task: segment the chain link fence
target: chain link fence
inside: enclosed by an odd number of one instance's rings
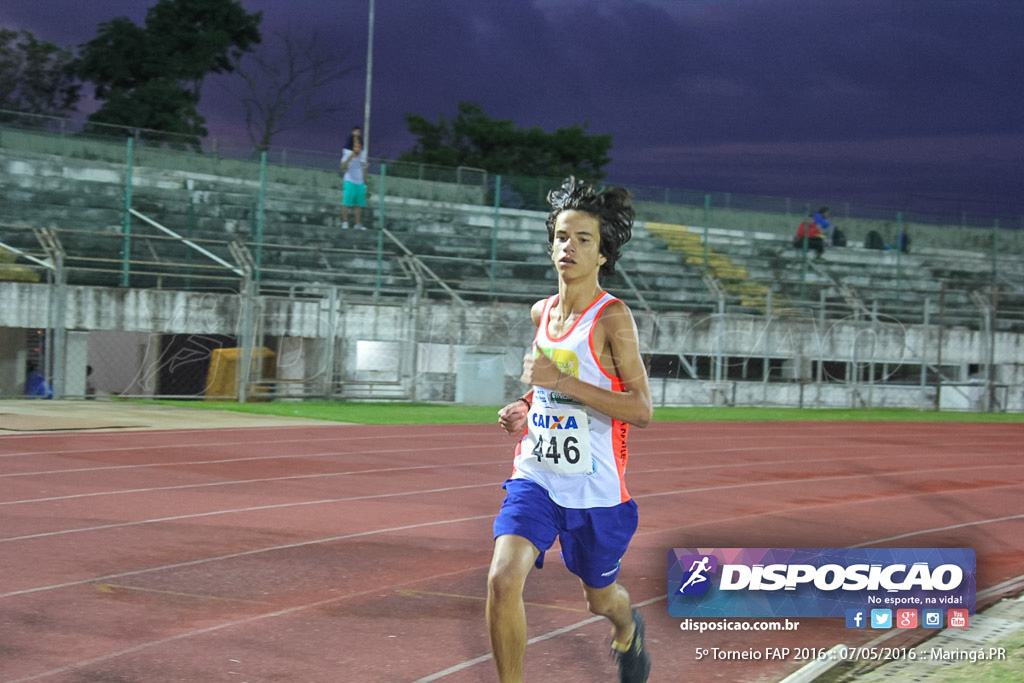
[[[365,231],[340,229],[341,184],[335,155],[279,149],[260,154],[222,144],[198,150],[135,132],[116,142],[50,119],[0,127],[0,341],[0,394],[71,397],[184,397],[199,400],[297,400],[314,397],[499,403],[517,392],[520,361],[533,336],[527,306],[555,290],[544,225],[545,195],[560,179],[502,177],[471,168],[443,168],[374,159]],[[990,219],[987,226],[915,224],[914,251],[831,250],[828,267],[810,262],[790,247],[791,222],[807,208],[793,200],[631,187],[638,204],[639,225],[608,289],[628,302],[637,316],[657,402],[664,404],[948,406],[1021,410],[1023,377],[1016,346],[1024,329],[1024,262],[1012,218]],[[910,221],[898,214],[864,219],[863,229],[905,230]],[[860,211],[847,207],[835,212],[853,222]],[[959,250],[941,247],[952,238]]]

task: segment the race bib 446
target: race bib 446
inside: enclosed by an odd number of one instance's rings
[[[538,466],[559,474],[589,474],[593,470],[587,414],[582,410],[565,407],[545,407],[534,404],[528,415],[528,437],[525,450],[522,454],[535,458]]]

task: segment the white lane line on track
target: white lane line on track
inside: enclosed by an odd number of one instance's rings
[[[83,667],[103,662],[158,646],[193,637],[207,634],[268,619],[289,615],[296,612],[323,607],[341,601],[364,596],[384,590],[396,590],[409,584],[404,584],[399,586],[377,587],[341,596],[337,596],[312,603],[293,606],[270,612],[183,633],[140,644],[121,650],[77,662],[51,670],[13,680],[4,683],[24,683],[74,671]],[[422,582],[443,579],[478,570],[480,567],[470,567],[418,579],[411,584],[415,585]]]
[[[62,469],[0,474],[0,478],[11,478],[33,476],[75,474],[86,472],[208,465],[231,464],[241,462],[266,461],[311,458],[381,455],[396,453],[408,453],[412,450],[408,448],[354,451],[339,451],[335,450],[313,453],[281,454],[192,461],[169,461],[165,462]],[[771,446],[762,445],[738,448],[690,449],[685,450],[686,455],[775,451],[779,450],[788,451],[807,449],[821,450],[820,444],[810,444],[796,447],[787,445]],[[436,447],[416,448],[414,452],[462,450],[486,448],[492,444],[466,444]],[[945,443],[943,447],[977,447],[976,443],[966,442],[964,443]],[[1016,449],[1002,453],[987,453],[974,457],[990,457],[1017,454]],[[660,451],[645,453],[639,457],[654,455],[679,454],[678,449],[668,451]],[[759,466],[761,461],[746,461],[732,466]],[[934,457],[934,452],[922,446],[922,452]],[[834,458],[808,461],[843,462]],[[1019,448],[1019,442],[1006,442],[1010,446]],[[963,453],[948,455],[963,458]],[[677,441],[673,439],[661,439],[661,441]],[[898,457],[921,457],[914,455]]]
[[[69,456],[98,453],[159,451],[181,449],[191,450],[220,447],[259,446],[278,444],[301,444],[343,441],[347,442],[377,440],[382,438],[379,432],[373,434],[261,440],[254,442],[240,442],[236,440],[175,443],[162,442],[139,446],[113,446],[76,449],[34,450],[0,454],[0,459],[41,455],[46,456]],[[495,434],[492,425],[447,425],[458,429],[460,436],[477,435],[486,439],[505,440],[504,434]],[[451,438],[451,432],[432,430],[431,431],[399,433],[394,439]],[[820,446],[821,435],[792,435],[795,444],[783,444],[778,447],[803,448],[815,445]],[[639,437],[645,444],[664,441],[679,442],[679,435],[671,432],[665,436],[656,436]],[[730,434],[729,441],[755,440],[760,444],[765,438],[765,434]],[[688,443],[704,441],[720,441],[722,437],[717,434],[701,434],[686,438]],[[1006,440],[994,439],[985,441],[980,445],[1019,445],[1019,440],[1006,438]],[[853,437],[862,436],[861,432],[839,432],[829,430],[829,439],[842,439],[845,435]],[[940,444],[943,448],[959,446],[978,446],[978,440],[959,443],[946,441]],[[912,440],[916,433],[901,433],[900,438]],[[920,433],[925,436],[934,436],[934,429]],[[0,445],[15,437],[5,436]],[[811,439],[813,444],[798,443]],[[196,430],[196,433],[207,433],[209,430]],[[137,437],[148,433],[132,433]],[[180,431],[168,432],[177,436]],[[749,448],[738,448],[737,450],[753,450]],[[479,428],[480,435],[472,428]],[[775,440],[790,436],[774,437]]]
[[[926,532],[910,532],[880,539],[873,540],[869,543],[885,543],[911,537],[920,535],[923,533],[936,533],[975,526],[977,522],[968,522],[930,529]],[[985,521],[985,523],[990,523],[1024,519],[1024,514],[1019,514],[998,518],[993,518]],[[862,543],[850,547],[865,547],[868,543]]]
[[[126,432],[112,431],[100,432],[90,429],[85,433],[110,436],[124,433],[139,434],[156,434],[170,432],[192,434],[203,434],[212,432],[241,431],[247,432],[255,431],[301,430],[311,427],[327,426],[332,427],[345,427],[360,426],[359,424],[321,420],[314,418],[297,418],[311,421],[301,424],[285,424],[273,425],[269,424],[237,425],[214,427],[177,428],[173,427]],[[8,436],[12,439],[37,439],[66,437],[73,434],[77,435],[81,430],[72,429],[63,431],[11,432]],[[111,418],[102,417],[92,418],[77,417],[76,419],[95,419],[103,422],[137,419],[149,419],[151,415],[127,416],[122,415]],[[21,413],[26,417],[33,417],[33,413]],[[34,417],[48,417],[37,413]],[[288,417],[272,415],[268,418]],[[255,420],[262,416],[254,416]],[[8,416],[15,414],[7,412]]]
[[[843,500],[794,506],[769,512],[757,512],[727,517],[717,517],[701,521],[692,522],[685,525],[637,532],[635,536],[654,536],[662,534],[678,534],[682,531],[724,523],[731,523],[746,519],[756,519],[796,513],[827,508],[866,505],[876,505],[882,502],[887,503],[899,500],[915,498],[925,498],[931,496],[946,496],[949,492],[945,491],[933,492],[915,491],[887,497],[883,499],[874,498],[851,500]],[[963,493],[985,493],[1001,489],[1012,489],[1024,485],[1020,481],[978,489],[968,489]],[[1019,518],[1024,518],[1024,515],[1007,517],[993,518],[986,521],[1009,521]],[[851,547],[858,547],[880,542],[884,539],[874,539]],[[907,537],[933,531],[908,532]],[[977,522],[963,523],[969,527]]]
[[[319,607],[361,595],[381,591],[379,587],[351,595],[337,596],[326,600],[295,606],[269,613],[193,631],[146,643],[30,676],[10,681],[7,683],[24,683],[57,675],[168,643],[229,628]],[[492,655],[488,654],[462,662],[420,679],[424,683],[438,679],[492,659]],[[530,639],[529,644],[541,642],[575,630],[596,621],[599,617],[593,617]],[[957,528],[1024,518],[1024,514],[976,521],[957,525]],[[479,565],[446,574],[434,576],[421,580],[433,580],[452,575],[483,570],[488,565]],[[147,572],[152,570],[143,570],[74,583],[64,585],[77,585],[101,581],[105,579]],[[925,535],[947,529],[943,527],[913,532],[902,537]],[[644,606],[666,599],[664,594],[636,604]],[[450,520],[456,522],[489,518],[494,515],[485,515],[461,520]],[[875,539],[858,545],[865,546],[882,542],[886,539]],[[835,502],[823,505],[804,506],[805,509],[834,506]],[[848,501],[843,504],[868,504],[873,501]],[[670,530],[658,530],[639,534],[644,535],[660,533]],[[930,494],[913,493],[906,496],[911,497]],[[714,522],[733,521],[730,519],[718,519]],[[737,518],[751,517],[756,515],[744,515]],[[295,547],[309,544],[301,543],[290,547]]]
[[[461,489],[500,485],[500,482],[491,482],[454,487],[326,499],[222,510],[109,524],[97,526],[44,532],[14,537],[0,538],[0,543],[133,526],[264,510],[336,503],[434,493]],[[981,465],[973,464],[968,466],[892,472],[873,472],[850,475],[833,475],[824,477],[780,479],[766,482],[751,482],[637,495],[632,497],[639,499],[662,496],[718,491],[740,488],[846,480],[869,477],[877,478],[970,470],[1012,468],[1024,467],[1021,463],[1000,465]],[[316,477],[324,477],[333,475],[296,475],[292,477],[275,478],[271,481]],[[994,488],[1017,485],[1022,482],[1011,482]],[[493,462],[481,463],[490,466]],[[395,471],[388,469],[381,472]],[[13,504],[9,502],[0,505]],[[880,456],[871,456],[867,459]]]
[[[863,547],[900,538],[939,532],[955,528],[980,525],[1024,518],[1023,514],[1007,517],[988,519],[946,527],[918,531],[891,538],[876,539],[849,547]],[[493,655],[488,654],[458,663],[447,668],[416,680],[414,683],[429,683],[493,659]],[[530,639],[528,645],[543,641],[570,632],[599,620],[604,617],[592,617],[568,626],[560,628]],[[666,599],[667,595],[663,594],[640,603],[636,603],[638,607],[648,605]]]
[[[246,479],[166,486],[92,492],[40,498],[0,501],[0,506],[54,501],[103,496],[223,486],[242,485],[253,483],[284,481],[296,479],[324,478],[432,469],[447,469],[453,464],[460,466],[508,465],[506,461],[487,460],[474,462],[438,464],[366,469],[332,473],[328,472],[276,477]],[[752,462],[748,461],[630,471],[630,476],[634,477],[671,472],[684,472],[721,469],[733,469],[794,464],[805,465],[823,463],[840,464],[878,459],[903,462],[924,458],[935,460],[936,456],[930,452],[895,457],[884,455],[868,455],[843,458],[839,460],[828,458],[772,460]],[[670,455],[676,451],[659,451],[644,455]],[[1013,453],[979,456],[980,457],[1013,457]],[[307,454],[310,458],[329,454]],[[950,455],[944,457],[963,459],[962,456]],[[773,450],[791,450],[780,447]]]
[[[47,439],[85,436],[99,438],[135,438],[159,440],[165,434],[184,435],[222,436],[227,431],[255,431],[304,430],[306,425],[297,425],[278,427],[236,427],[216,429],[177,429],[95,433],[80,434],[70,432],[58,433],[4,434],[4,444],[18,440],[39,441]],[[436,424],[432,430],[412,431],[425,425],[381,425],[328,423],[323,425],[310,425],[314,427],[324,426],[337,428],[344,431],[355,429],[376,429],[397,427],[403,431],[410,429],[400,437],[444,436],[443,428],[458,428],[461,433],[485,432],[488,436],[494,433],[496,425],[491,423],[447,424]],[[372,435],[350,435],[341,433],[328,437],[282,439],[256,443],[275,443],[302,442],[344,439],[370,439],[379,437]],[[644,429],[649,433],[676,430],[677,422],[655,422]],[[730,435],[730,440],[763,439],[763,433]],[[173,444],[159,443],[143,448],[178,448],[187,447],[191,444]],[[237,440],[227,441],[197,442],[190,445],[225,445],[238,444]],[[7,454],[12,456],[45,453],[55,454],[68,451],[62,450],[52,451],[29,451]],[[122,450],[129,447],[118,447],[113,449],[103,448],[80,449],[72,452],[98,452],[108,450]],[[707,433],[693,436],[692,440],[719,439],[719,435]],[[917,432],[908,432],[902,434],[912,438]],[[796,439],[802,438],[799,434],[786,433]],[[932,434],[931,430],[921,430],[920,434]],[[833,429],[829,429],[830,434],[838,433]]]
[[[314,607],[336,601],[346,599],[352,596],[339,596],[329,600],[307,605],[302,605],[293,607],[273,613],[259,616],[253,618],[216,626],[192,632],[181,634],[157,641],[147,643],[119,652],[113,653],[89,660],[85,660],[72,665],[26,678],[19,679],[8,683],[16,683],[19,681],[24,681],[35,680],[57,674],[67,672],[88,664],[103,661],[151,647],[157,645],[189,637],[195,635],[199,635],[231,626],[239,625],[265,618],[284,615],[297,611]],[[958,528],[980,525],[996,521],[1003,521],[1016,519],[1024,517],[1024,515],[1010,517],[996,518],[989,520],[980,520],[954,526]],[[902,535],[898,538],[902,538],[940,531],[952,527],[943,527],[932,530],[924,530]],[[545,634],[536,638],[529,642],[537,642],[568,631],[564,629],[559,629],[557,633]],[[649,604],[665,598],[663,595],[652,599],[641,604]],[[869,504],[873,501],[849,501],[849,503],[856,504]],[[490,655],[474,660],[470,660],[475,662],[490,660]],[[831,506],[837,503],[829,503],[822,506],[805,506],[809,508]],[[860,545],[866,545],[881,542],[881,540],[876,540],[867,542]],[[462,571],[475,571],[483,567],[473,567]],[[479,517],[466,519],[478,519],[490,517],[493,515],[486,515]],[[926,495],[930,494],[918,494],[910,494],[911,496]],[[793,510],[780,510],[779,512],[790,512]],[[742,463],[748,466],[755,463]],[[728,521],[719,519],[715,522]],[[438,522],[437,524],[450,523],[448,522]],[[153,570],[140,570],[143,572]],[[437,680],[435,679],[422,679],[425,680]],[[79,583],[89,583],[87,582],[76,582]],[[743,517],[748,517],[751,515],[746,515]],[[589,619],[586,623],[590,623]]]
[[[242,462],[333,457],[356,455],[362,456],[383,455],[398,453],[465,450],[480,447],[469,445],[446,445],[435,447],[427,447],[384,449],[350,452],[333,450],[314,453],[305,453],[282,455],[259,456],[189,461],[174,461],[125,465],[114,465],[91,467],[0,474],[0,478],[8,478],[49,475],[77,475],[84,472],[123,470],[135,470],[155,468],[232,464]]]
[[[385,529],[377,531],[368,531],[352,534],[277,546],[273,546],[220,556],[199,559],[187,562],[132,571],[127,573],[34,588],[0,594],[0,598],[87,583],[106,582],[113,578],[200,564],[256,554],[330,542],[351,538],[389,532],[396,529]],[[718,491],[755,486],[765,486],[795,484],[801,484],[806,482],[847,480],[868,477],[882,477],[887,475],[876,473],[794,480],[788,480],[751,484],[735,484],[675,491],[667,493],[648,494],[634,497],[639,499],[699,492]],[[331,500],[284,504],[268,507],[291,507],[304,505],[343,502],[347,499],[331,499]],[[422,493],[443,492],[450,489],[438,489],[434,491],[411,492],[399,494],[383,494],[366,496],[370,498],[377,498]],[[162,520],[149,520],[138,522],[132,522],[116,525],[108,525],[102,528],[109,528],[121,526],[133,526],[158,522]],[[59,532],[47,532],[40,536],[52,536],[81,531],[91,531],[96,529],[87,528],[80,530],[70,530]],[[485,486],[498,486],[497,482],[456,487],[452,489],[479,488]],[[193,516],[198,517],[237,512],[234,510],[202,513]],[[984,490],[991,490],[997,488],[1010,488],[1020,485],[1021,481],[987,488]],[[399,527],[399,529],[413,528],[449,523],[443,520],[410,527]],[[794,508],[788,508],[772,513],[762,513],[753,516],[792,512]],[[930,493],[915,493],[911,496],[928,495]],[[958,469],[978,469],[973,466]],[[11,540],[23,540],[32,536],[20,538]],[[914,473],[922,473],[928,470],[919,470]],[[902,472],[887,476],[907,474]],[[723,520],[716,518],[715,523]],[[181,518],[194,517],[190,515]],[[819,505],[811,507],[823,507]],[[475,517],[470,519],[480,519]]]
[[[954,472],[961,470],[971,470],[1001,468],[1022,468],[1024,464],[1016,463],[1004,465],[972,465],[961,467],[928,469],[893,472],[872,472],[853,475],[845,475],[782,480],[763,482],[752,482],[723,486],[714,486],[643,494],[632,497],[641,499],[647,498],[716,491],[724,489],[743,488],[749,488],[774,485],[778,483],[793,483],[797,484],[826,482],[862,478],[881,478],[931,473]],[[1014,482],[1009,485],[1015,485],[1022,482]]]
[[[264,441],[253,444],[234,442],[219,442],[192,444],[176,444],[132,447],[30,452],[0,454],[0,458],[38,455],[51,456],[73,456],[87,453],[138,452],[153,450],[165,450],[169,448],[187,448],[191,450],[199,450],[204,448],[225,447],[236,450],[251,445],[293,444],[328,442],[337,443],[342,439],[333,438],[329,439],[319,439]],[[359,455],[369,452],[362,450],[340,450],[336,449],[315,454],[303,453],[277,453],[273,455],[217,459],[195,462],[170,460],[162,462],[90,468],[70,468],[55,470],[13,474],[0,476],[21,476],[25,474],[47,474],[89,471],[97,469],[107,469],[235,462],[242,460],[269,460],[331,455]],[[516,442],[510,439],[499,436],[482,444],[452,446],[460,448],[478,448],[499,445],[507,448],[507,452],[511,452]],[[343,440],[347,443],[358,441],[379,441],[382,437],[378,434],[371,436],[347,437]],[[665,437],[645,440],[645,443],[668,442],[678,443],[678,438]],[[750,447],[729,449],[736,451],[757,451],[758,447]],[[717,448],[687,452],[715,452]],[[798,448],[821,447],[808,445],[793,447]],[[445,439],[451,440],[451,434],[442,434]],[[418,434],[408,438],[422,438]],[[405,449],[398,449],[408,452],[409,448]],[[496,436],[489,433],[488,437]],[[465,435],[460,431],[460,437]]]
[[[399,467],[378,468],[332,473],[313,473],[309,474],[212,482],[155,487],[94,492],[42,498],[5,501],[0,501],[0,506],[70,500],[74,499],[129,494],[148,493],[188,489],[199,489],[213,487],[251,484],[322,478],[331,478],[369,474],[396,473],[421,470],[442,469],[449,469],[454,465],[460,467],[493,466],[506,464],[492,461],[469,462]]]
[[[490,481],[485,483],[464,485],[441,488],[368,495],[277,504],[214,511],[158,518],[72,529],[37,533],[18,537],[0,538],[1,543],[51,537],[76,533],[98,531],[150,524],[162,523],[232,514],[239,514],[278,509],[369,500],[385,498],[396,498],[404,496],[425,495],[477,488],[499,488],[501,482]]]
[[[215,557],[211,557],[107,575],[98,577],[15,591],[0,594],[0,599],[57,589],[95,583],[104,583],[121,578],[159,571],[195,566],[212,562],[251,556],[266,552],[298,548],[379,534],[411,530],[434,526],[440,526],[494,518],[493,514],[475,516],[420,523],[382,529],[377,529],[342,535],[238,552]]]
[[[235,440],[199,442],[161,442],[145,445],[85,448],[81,449],[65,449],[41,451],[36,450],[7,453],[0,453],[0,458],[20,457],[38,455],[50,455],[55,456],[118,452],[184,449],[197,449],[226,446],[231,447],[279,444],[296,444],[326,442],[377,440],[381,438],[379,433],[363,435],[335,435],[328,437],[273,439],[248,442]],[[411,432],[388,437],[394,439],[414,438],[419,439],[430,437],[450,438],[450,433],[430,431],[428,432]],[[471,425],[451,425],[458,428],[461,435],[472,434]],[[6,443],[11,437],[5,436],[0,444]],[[151,433],[132,433],[137,437]],[[176,436],[182,431],[168,432]],[[197,430],[197,433],[207,433],[208,430]],[[488,429],[488,436],[493,435],[493,430]]]
[[[429,683],[478,664],[489,661],[494,657],[490,653],[473,659],[462,662],[430,675],[418,679],[413,683]],[[603,616],[594,616],[569,625],[534,637],[527,640],[527,645],[533,645],[576,630],[587,625],[603,620]],[[638,603],[634,603],[634,607],[639,608],[652,604],[665,598],[665,596],[659,596]]]

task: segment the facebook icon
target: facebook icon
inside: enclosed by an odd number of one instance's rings
[[[867,619],[866,614],[866,610],[862,609],[846,609],[846,628],[866,628],[866,623]]]

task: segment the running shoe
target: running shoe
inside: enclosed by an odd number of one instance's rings
[[[644,621],[638,610],[633,609],[632,613],[635,627],[635,631],[630,648],[625,653],[613,649],[613,656],[616,660],[618,665],[620,683],[645,683],[648,679],[651,663],[644,644],[645,626]]]

